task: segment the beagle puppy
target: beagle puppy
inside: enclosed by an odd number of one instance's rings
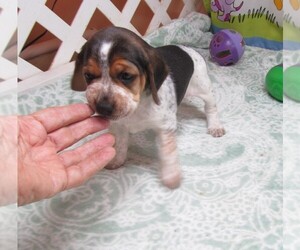
[[[86,90],[87,101],[96,114],[111,121],[110,131],[116,136],[116,156],[106,168],[113,169],[121,167],[126,160],[129,134],[152,128],[156,132],[160,164],[160,173],[163,184],[171,189],[179,186],[181,179],[181,173],[176,142],[176,117],[177,107],[186,96],[198,96],[204,100],[208,126],[208,133],[215,137],[223,136],[225,131],[219,120],[215,101],[213,95],[210,80],[208,76],[205,61],[197,52],[190,48],[171,45],[156,48],[152,47],[136,34],[126,29],[118,27],[110,27],[97,32],[86,42],[78,56],[71,84],[73,90],[82,91]]]

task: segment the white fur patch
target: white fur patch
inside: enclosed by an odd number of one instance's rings
[[[112,46],[112,43],[110,42],[105,42],[105,44],[104,42],[100,48],[99,52],[100,54],[101,60],[106,61],[107,61],[109,52]]]

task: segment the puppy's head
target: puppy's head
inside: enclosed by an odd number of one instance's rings
[[[71,84],[72,89],[81,91],[86,90],[86,94],[89,105],[100,115],[108,119],[115,120],[129,115],[134,112],[137,107],[143,92],[151,94],[155,103],[159,105],[159,99],[157,93],[157,86],[160,86],[168,74],[167,67],[164,62],[155,49],[150,46],[134,33],[126,29],[114,27],[111,27],[98,32],[83,46],[81,51],[78,56]]]

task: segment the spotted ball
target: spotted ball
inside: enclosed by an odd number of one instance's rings
[[[211,57],[212,60],[222,66],[227,66],[232,65],[237,63],[242,56],[244,52],[245,48],[245,42],[241,34],[233,30],[229,29],[225,29],[220,31],[215,34],[214,35],[210,43],[209,49]]]

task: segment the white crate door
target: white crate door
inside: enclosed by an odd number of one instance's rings
[[[85,41],[84,36],[88,26],[93,18],[97,15],[104,17],[108,24],[118,26],[125,27],[141,35],[146,34],[161,26],[169,23],[172,18],[182,17],[194,10],[197,0],[108,0],[82,0],[70,25],[46,5],[49,0],[18,0],[19,13],[18,22],[19,31],[18,42],[19,67],[18,71],[20,79],[25,79],[42,71],[39,68],[30,63],[21,56],[21,52],[24,53],[23,48],[30,33],[36,24],[40,25],[56,37],[57,43],[53,42],[50,46],[59,45],[49,68],[51,69],[70,62],[74,52],[78,52]],[[73,0],[56,0],[63,1],[72,5]],[[145,19],[138,19],[137,16],[143,16],[145,14]],[[140,26],[142,20],[144,27]],[[178,12],[174,14],[174,9]]]

